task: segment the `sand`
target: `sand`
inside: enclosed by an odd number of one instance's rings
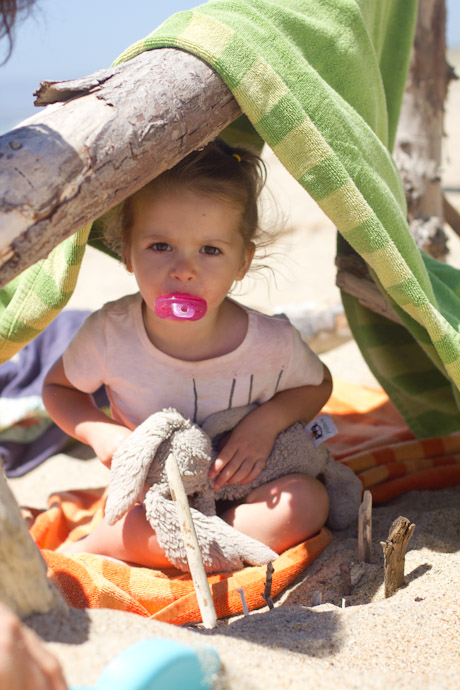
[[[72,610],[65,620],[49,614],[28,620],[59,658],[70,684],[92,685],[105,665],[120,651],[133,642],[149,637],[171,638],[195,646],[210,644],[219,652],[223,667],[215,683],[215,688],[289,690],[312,688],[320,690],[363,688],[410,690],[456,690],[460,685],[460,486],[444,490],[411,492],[373,509],[373,553],[371,563],[362,565],[357,562],[357,525],[335,535],[331,544],[287,591],[277,598],[274,610],[262,609],[249,615],[219,622],[217,629],[209,632],[197,626],[176,627],[115,610]],[[268,156],[271,182],[285,218],[286,231],[271,259],[278,279],[247,281],[240,300],[269,312],[276,312],[279,306],[294,303],[331,305],[340,302],[334,282],[334,228],[297,184],[292,182],[273,157]],[[109,472],[81,445],[68,454],[55,456],[26,476],[9,482],[20,504],[43,507],[50,491],[105,485]],[[95,309],[105,301],[135,289],[132,279],[120,265],[94,251],[88,251],[78,286],[70,307]],[[392,598],[383,598],[383,554],[380,542],[386,538],[392,522],[401,514],[417,525],[406,556],[405,584]],[[460,131],[455,129],[460,107],[460,83],[451,84],[446,115],[446,139],[443,179],[450,200],[460,211]],[[371,386],[377,385],[351,340],[321,356],[334,375]],[[460,241],[451,233],[451,263],[460,268]],[[312,607],[313,592],[322,592],[322,605]],[[458,53],[449,57],[459,70],[460,61]]]
[[[264,609],[220,623],[214,631],[206,631],[195,626],[179,627],[147,620],[136,615],[112,610],[71,611],[70,619],[60,620],[50,614],[34,617],[29,622],[61,659],[69,682],[91,684],[114,655],[132,643],[147,637],[161,637],[196,646],[211,644],[219,654],[223,668],[216,682],[215,688],[259,690],[269,688],[299,690],[309,688],[329,690],[333,688],[418,689],[458,689],[460,682],[460,605],[458,596],[460,581],[460,487],[435,492],[412,492],[374,509],[372,562],[363,566],[357,564],[356,527],[352,527],[342,533],[335,533],[333,542],[289,589],[280,596],[273,610]],[[383,557],[379,542],[387,537],[390,524],[399,515],[407,516],[416,526],[406,558],[406,584],[391,598],[385,600],[382,587]],[[316,590],[322,593],[323,605],[312,607],[312,595]],[[352,587],[343,574],[345,565],[356,582]]]

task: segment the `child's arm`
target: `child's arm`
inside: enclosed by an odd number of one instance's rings
[[[210,477],[215,479],[213,487],[217,489],[225,484],[246,483],[256,478],[264,468],[278,434],[296,422],[301,421],[307,422],[314,418],[330,397],[332,390],[332,379],[329,370],[324,366],[324,380],[318,385],[307,385],[282,391],[248,415],[235,427],[211,468]]]
[[[106,466],[110,467],[113,454],[125,439],[130,435],[131,431],[126,427],[117,423],[105,415],[95,404],[92,396],[77,389],[70,383],[65,374],[62,357],[51,368],[45,379],[42,392],[43,401],[50,416],[63,431],[93,448],[96,455]]]

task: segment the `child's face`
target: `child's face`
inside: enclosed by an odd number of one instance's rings
[[[219,309],[235,280],[241,280],[249,268],[254,252],[253,246],[247,247],[239,230],[241,212],[229,203],[179,188],[175,190],[157,190],[150,200],[141,202],[135,212],[134,223],[129,235],[129,245],[124,250],[124,258],[127,269],[135,275],[139,288],[147,307],[149,321],[154,318],[154,304],[157,297],[173,293],[185,293],[206,299],[209,315]]]

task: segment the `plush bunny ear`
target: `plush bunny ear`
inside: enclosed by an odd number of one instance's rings
[[[148,472],[160,445],[167,440],[178,430],[190,427],[191,422],[183,417],[177,410],[170,408],[153,414],[140,425],[133,432],[124,442],[113,456],[111,467],[110,482],[107,500],[105,508],[105,516],[109,524],[113,524],[123,516],[137,501],[141,492],[144,488]]]
[[[278,558],[278,554],[262,543],[245,535],[234,528],[217,516],[207,516],[191,507],[191,512],[205,569],[207,573],[231,571],[242,568],[246,562],[252,565],[263,565]],[[152,486],[148,491],[144,500],[146,516],[155,532],[159,543],[170,562],[183,571],[189,571],[185,548],[180,529],[175,503],[162,495],[156,486]]]

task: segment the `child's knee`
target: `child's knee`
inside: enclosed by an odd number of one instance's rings
[[[326,522],[329,510],[329,500],[327,492],[323,484],[315,478],[301,473],[294,473],[282,477],[270,483],[257,488],[247,497],[247,503],[253,503],[265,500],[269,509],[275,509],[279,520],[288,525],[295,526],[296,530],[312,534],[320,529]]]
[[[285,485],[282,490],[288,495],[289,499],[286,506],[289,511],[289,518],[297,524],[299,528],[303,528],[311,534],[321,528],[325,523],[327,519],[329,510],[329,498],[326,490],[323,484],[317,479],[304,474],[292,474],[283,478]]]

